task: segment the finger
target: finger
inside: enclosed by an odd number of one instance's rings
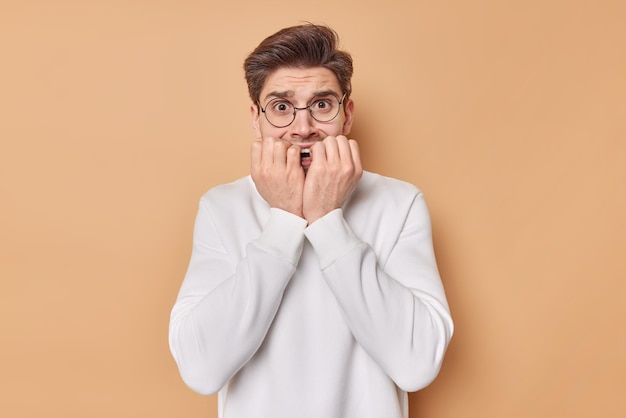
[[[328,136],[322,141],[324,146],[325,154],[325,159],[331,163],[336,161],[340,158],[337,141],[337,137],[332,136]]]
[[[286,156],[286,161],[287,167],[293,169],[301,167],[300,147],[296,145],[292,145],[287,149]]]
[[[310,147],[311,153],[312,158],[311,163],[317,165],[322,163],[326,161],[327,157],[326,152],[326,147],[324,142],[316,142]]]
[[[261,166],[271,166],[273,162],[273,146],[274,140],[272,137],[262,138],[262,145]]]
[[[356,140],[351,139],[347,141],[349,145],[351,150],[351,156],[354,163],[355,168],[360,171],[362,171],[362,165],[360,157],[360,152],[358,144]]]
[[[251,166],[253,170],[257,169],[261,166],[262,156],[263,143],[260,141],[254,141],[251,145],[251,153],[250,157],[251,159]]]
[[[284,167],[287,162],[287,151],[291,144],[286,141],[282,140],[275,140],[273,144],[272,155],[273,153],[273,164],[282,166]]]
[[[347,138],[344,136],[338,136],[337,139],[337,145],[338,155],[341,161],[351,162],[351,165],[353,161],[352,154],[352,149]]]

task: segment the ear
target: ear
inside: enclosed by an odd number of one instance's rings
[[[342,132],[343,135],[349,135],[353,122],[354,118],[354,103],[352,99],[349,99],[344,105],[344,120]]]
[[[260,126],[260,110],[257,105],[253,103],[250,107],[251,117],[252,121],[252,125],[254,133],[257,139],[261,139],[262,137]]]

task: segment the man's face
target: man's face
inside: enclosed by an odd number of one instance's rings
[[[334,72],[322,67],[314,67],[312,68],[281,68],[272,73],[267,79],[260,95],[260,102],[263,109],[274,99],[286,100],[297,108],[303,108],[309,105],[313,99],[322,96],[334,95],[339,99],[344,97]],[[348,135],[352,126],[354,105],[352,100],[346,100],[340,106],[338,115],[329,122],[320,122],[313,118],[309,110],[298,110],[292,123],[285,127],[279,128],[271,124],[254,103],[251,107],[252,122],[255,134],[258,139],[271,137],[288,141],[303,148],[308,148],[316,141],[321,141],[327,136]]]

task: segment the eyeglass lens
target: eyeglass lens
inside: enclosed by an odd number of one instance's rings
[[[273,125],[277,127],[285,127],[291,124],[295,119],[296,111],[308,109],[312,117],[319,122],[329,122],[338,115],[341,103],[339,99],[333,95],[318,96],[311,100],[308,106],[303,108],[296,108],[289,100],[278,98],[271,100],[263,110],[268,121]]]

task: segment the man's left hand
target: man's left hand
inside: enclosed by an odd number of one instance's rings
[[[310,225],[316,220],[335,209],[340,208],[345,200],[353,191],[362,175],[362,167],[357,142],[344,136],[328,136],[323,141],[315,143],[311,148],[312,160],[305,179],[303,194],[303,215]]]

